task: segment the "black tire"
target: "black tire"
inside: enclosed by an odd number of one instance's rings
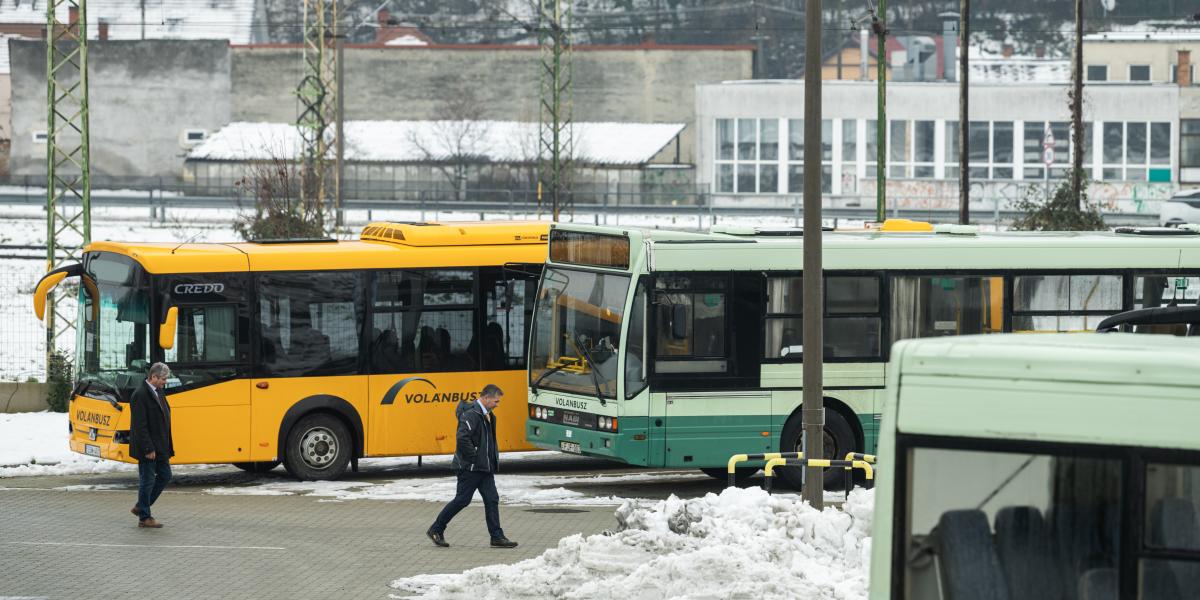
[[[250,462],[243,462],[233,463],[233,466],[250,473],[265,473],[271,471],[282,462],[278,460],[272,461]]]
[[[758,467],[737,467],[735,470],[735,485],[741,487],[754,475],[760,470]],[[707,475],[723,482],[728,482],[728,476],[727,468],[701,468],[700,471]]]
[[[862,452],[857,446],[854,431],[841,413],[827,408],[825,412],[824,441],[823,458],[837,460],[844,459],[849,452]],[[786,422],[781,434],[780,452],[804,451],[800,446],[802,430],[802,414],[797,410]],[[824,474],[824,490],[845,490],[845,473],[843,469],[825,469]],[[795,467],[778,468],[778,474],[785,485],[798,490],[802,484],[802,469]]]
[[[353,451],[352,438],[348,429],[339,418],[324,413],[317,413],[302,417],[287,434],[283,456],[283,462],[289,474],[300,480],[334,480],[340,477],[346,469]]]

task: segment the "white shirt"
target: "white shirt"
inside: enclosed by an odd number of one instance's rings
[[[479,400],[475,401],[478,403],[481,408],[485,417],[487,417],[489,413],[488,409],[486,407],[483,403],[483,402]]]

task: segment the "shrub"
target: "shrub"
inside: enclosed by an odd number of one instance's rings
[[[60,350],[55,350],[50,354],[47,372],[47,404],[52,411],[59,412],[66,412],[71,399],[74,383],[74,367],[72,359]]]
[[[1049,200],[1042,201],[1042,188],[1032,187],[1027,190],[1025,197],[1016,201],[1013,207],[1025,214],[1014,221],[1010,229],[1020,231],[1096,231],[1108,229],[1097,206],[1089,202],[1087,194],[1087,179],[1081,181],[1081,198],[1078,206],[1071,194],[1071,181],[1069,177],[1058,185]]]

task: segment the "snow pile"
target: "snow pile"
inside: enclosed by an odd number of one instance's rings
[[[133,470],[135,465],[99,459],[71,452],[68,443],[68,419],[65,413],[41,412],[33,413],[0,414],[0,478],[17,476],[78,474]]]
[[[624,600],[671,598],[792,598],[840,600],[865,598],[868,584],[871,516],[873,508],[873,491],[855,490],[841,509],[827,508],[821,513],[793,497],[770,496],[761,490],[732,488],[700,498],[685,500],[673,497],[656,503],[626,502],[615,512],[619,527],[617,533],[567,537],[538,557],[510,565],[492,565],[450,575],[421,575],[393,581],[392,588],[422,598],[467,598],[475,600],[515,598],[620,598]]]

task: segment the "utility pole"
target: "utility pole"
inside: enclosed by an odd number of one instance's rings
[[[140,39],[145,41],[145,27],[146,23],[145,12],[145,0],[140,0],[140,8],[141,24]]]
[[[959,148],[960,154],[959,191],[960,195],[959,224],[969,224],[969,211],[970,174],[969,167],[969,73],[968,66],[969,44],[969,22],[970,0],[960,0],[959,43]]]
[[[89,129],[87,27],[86,0],[48,0],[47,5],[47,238],[47,272],[58,266],[58,251],[63,250],[67,260],[79,261],[83,247],[90,243],[90,144]],[[78,315],[58,313],[53,289],[47,297],[46,326],[46,358],[48,367],[59,336],[66,335],[75,326]],[[64,8],[70,16],[67,24],[59,21],[57,15]]]
[[[304,0],[304,35],[303,58],[306,73],[296,91],[302,107],[296,122],[303,145],[301,193],[302,201],[319,215],[321,228],[326,229],[326,213],[332,200],[336,202],[337,174],[329,172],[331,137],[330,126],[338,120],[336,93],[337,54],[330,28],[335,28],[338,21],[338,0]]]
[[[1082,185],[1084,146],[1083,117],[1083,40],[1084,6],[1083,0],[1075,0],[1075,41],[1073,57],[1071,106],[1072,118],[1072,144],[1074,151],[1072,159],[1071,188],[1071,193],[1077,210],[1081,209],[1082,201]]]
[[[872,28],[877,37],[877,85],[878,89],[877,94],[877,202],[876,221],[880,223],[884,222],[886,218],[887,140],[886,97],[887,64],[886,57],[886,37],[888,32],[886,26],[886,0],[879,0],[878,13],[872,15]]]
[[[808,459],[823,459],[825,413],[823,405],[823,341],[822,200],[821,150],[822,134],[821,57],[822,10],[821,0],[809,0],[805,7],[806,26],[804,123],[803,238],[803,268],[802,289],[804,317],[803,324],[803,372],[802,413],[804,437],[803,447],[804,457]],[[801,497],[817,510],[823,509],[823,469],[819,467],[805,467],[805,477]]]
[[[539,0],[539,22],[537,28],[541,60],[540,79],[540,118],[537,184],[537,198],[539,205],[549,201],[553,220],[558,222],[563,208],[571,202],[571,176],[573,157],[572,81],[571,0]]]
[[[335,227],[339,229],[344,225],[344,100],[344,52],[345,32],[335,20],[334,27],[334,33],[336,52],[335,60],[336,76],[336,117],[335,138],[336,147],[335,190]]]

